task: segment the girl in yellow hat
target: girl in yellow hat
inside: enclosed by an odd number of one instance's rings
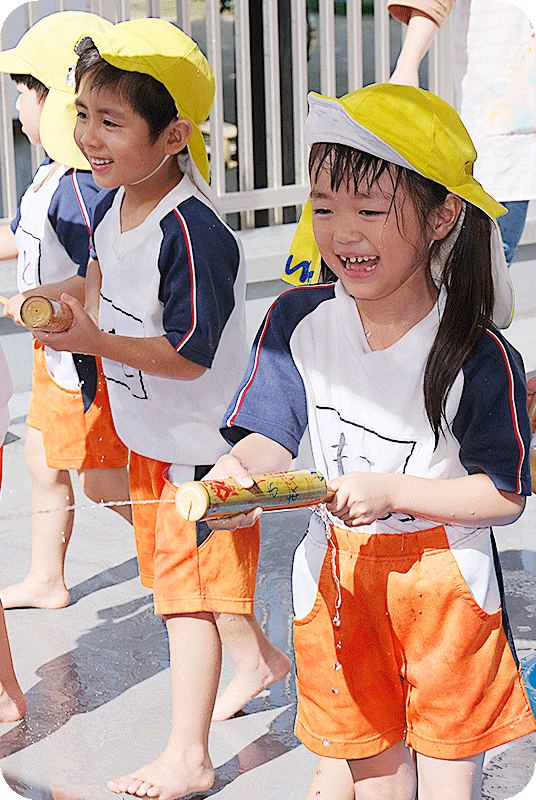
[[[508,524],[518,518],[531,491],[528,457],[530,437],[522,359],[497,330],[511,319],[513,297],[495,220],[501,208],[472,177],[475,150],[457,115],[447,104],[424,90],[387,84],[367,87],[339,100],[312,95],[306,133],[310,147],[311,195],[286,269],[309,281],[318,260],[322,283],[292,289],[276,300],[257,335],[248,370],[225,417],[223,432],[233,449],[219,460],[211,476],[230,475],[251,486],[251,474],[288,469],[308,426],[315,468],[326,476],[334,499],[312,514],[308,532],[296,551],[293,572],[298,705],[295,733],[308,749],[324,757],[306,798],[384,798],[418,800],[469,800],[478,796],[484,751],[536,730],[504,611],[498,561],[490,525]],[[261,513],[257,510],[217,525],[232,528],[252,523]]]

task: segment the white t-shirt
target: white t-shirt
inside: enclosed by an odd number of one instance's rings
[[[474,473],[487,473],[501,491],[531,494],[528,455],[530,431],[526,406],[525,374],[520,356],[495,329],[489,329],[456,378],[447,399],[445,431],[437,446],[424,408],[423,381],[427,358],[437,331],[441,302],[390,348],[371,351],[354,300],[340,283],[296,288],[285,293],[274,303],[258,333],[246,375],[224,420],[222,433],[231,444],[253,430],[274,440],[296,455],[300,440],[308,424],[315,468],[329,480],[352,471],[407,474],[434,479],[454,478]],[[499,605],[489,528],[480,529],[445,524],[449,544],[467,582],[484,606]],[[387,534],[427,529],[435,525],[429,520],[396,511],[359,530]],[[344,527],[338,518],[332,517],[333,524]]]
[[[37,171],[32,182],[23,195],[16,217],[12,224],[18,249],[17,278],[19,293],[42,285],[62,281],[77,274],[80,267],[86,267],[89,256],[89,221],[88,206],[98,190],[91,173],[74,169],[51,161],[47,158]],[[75,367],[72,354],[65,352],[57,352],[45,346],[45,364],[50,375],[57,384],[71,391],[78,391],[80,387],[80,377]]]
[[[98,325],[105,331],[132,337],[165,336],[182,356],[208,369],[199,379],[188,381],[152,375],[106,359],[103,363],[115,427],[122,441],[135,452],[162,461],[182,465],[211,465],[226,449],[217,429],[247,362],[245,326],[245,266],[239,242],[188,176],[184,175],[180,183],[169,192],[139,226],[122,234],[120,227],[120,206],[124,192],[123,188],[107,192],[98,200],[93,213],[93,254],[99,261],[102,277]]]

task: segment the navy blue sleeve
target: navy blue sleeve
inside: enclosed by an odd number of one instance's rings
[[[53,196],[49,208],[48,217],[59,241],[70,257],[80,268],[85,269],[89,258],[90,246],[90,221],[88,209],[93,197],[98,193],[99,189],[93,180],[91,173],[72,169],[63,175]]]
[[[463,367],[464,387],[458,411],[453,422],[452,430],[460,445],[460,461],[469,474],[484,473],[490,477],[499,490],[524,495],[531,495],[531,482],[529,456],[531,435],[527,407],[526,381],[523,363],[520,354],[494,329],[489,329]]]
[[[118,189],[111,189],[113,190],[100,191],[95,194],[90,201],[88,209],[90,233],[90,241],[89,258],[98,259],[98,255],[95,249],[93,236],[97,226],[102,220],[104,216],[111,206],[115,195]],[[79,267],[78,274],[85,278],[87,269],[87,262]]]
[[[15,233],[20,221],[21,216],[20,207],[20,205],[17,209],[17,213],[15,218],[14,219],[11,223],[11,229],[13,233]]]
[[[158,261],[158,266],[161,274],[159,298],[163,305],[163,324],[166,337],[177,351],[187,359],[206,368],[211,366],[223,330],[235,305],[235,284],[240,262],[240,251],[235,238],[213,211],[200,201],[192,197],[185,201],[161,220],[161,227],[164,235]]]
[[[308,420],[305,386],[291,352],[291,338],[294,331],[303,318],[327,297],[325,288],[316,286],[290,290],[279,297],[272,306],[257,334],[251,353],[246,374],[228,410],[220,429],[223,436],[230,444],[234,444],[250,432],[259,433],[282,445],[295,457]],[[309,288],[317,290],[312,293]]]

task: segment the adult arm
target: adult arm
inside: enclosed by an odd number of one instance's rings
[[[439,28],[437,24],[430,16],[419,10],[411,8],[409,14],[407,32],[394,70],[390,79],[390,83],[409,85],[419,88],[419,65],[426,54]]]

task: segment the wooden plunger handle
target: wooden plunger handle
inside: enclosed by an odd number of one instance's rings
[[[256,507],[260,507],[266,510],[275,510],[313,506],[328,501],[333,495],[328,495],[326,481],[321,474],[313,470],[300,470],[280,473],[274,473],[252,476],[254,483],[252,487],[246,489],[233,479],[192,481],[182,484],[177,490],[175,502],[179,514],[186,520],[194,521],[232,516],[249,511]]]
[[[73,313],[70,307],[65,303],[60,300],[38,295],[34,295],[26,298],[21,305],[20,313],[23,324],[30,329],[40,330],[50,332],[62,332],[69,329],[73,320]]]

